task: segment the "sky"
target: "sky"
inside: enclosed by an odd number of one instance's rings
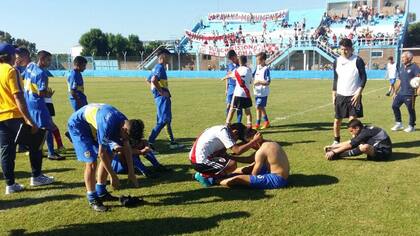
[[[160,40],[181,38],[185,29],[190,29],[202,18],[206,17],[209,12],[230,11],[261,12],[268,12],[283,9],[295,10],[306,9],[317,9],[326,7],[326,0],[182,0],[178,1],[173,0],[79,0],[25,0],[23,5],[18,8],[19,12],[11,10],[2,12],[0,23],[0,29],[10,33],[14,38],[23,38],[36,43],[38,49],[43,49],[55,53],[69,53],[72,46],[78,45],[78,41],[81,35],[93,28],[100,28],[103,32],[120,33],[125,36],[132,34],[138,35],[141,40]],[[420,0],[411,0],[410,11],[416,13],[420,20]],[[11,3],[17,0],[10,0]]]

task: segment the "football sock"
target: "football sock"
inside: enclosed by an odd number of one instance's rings
[[[264,114],[263,119],[266,123],[267,122],[269,121],[268,118],[268,117],[269,116],[265,115]]]
[[[89,202],[91,202],[96,199],[98,198],[97,192],[96,191],[94,192],[87,192],[87,198]]]
[[[340,142],[341,138],[339,137],[334,137],[334,141],[339,142]]]
[[[356,147],[356,148],[349,150],[339,154],[339,157],[347,157],[358,156],[362,154],[363,154],[359,147]]]
[[[154,154],[152,153],[147,153],[147,154],[143,156],[155,167],[159,167],[160,165],[160,164],[157,160]]]
[[[106,185],[104,184],[97,183],[95,187],[98,197],[99,196],[105,195],[105,194],[109,192],[106,189]]]
[[[242,109],[238,109],[237,112],[237,122],[240,123],[242,122],[242,116],[243,114]]]
[[[54,155],[55,151],[54,153],[54,143],[53,136],[51,131],[47,131],[47,135],[46,139],[48,152],[48,156],[50,156]]]
[[[53,131],[54,138],[56,142],[58,148],[63,147],[63,145],[60,132],[58,128]]]
[[[134,168],[141,172],[141,173],[145,173],[149,171],[148,170],[146,166],[142,163],[139,157],[140,156],[133,156],[133,160]]]
[[[256,124],[259,125],[260,125],[261,121],[262,120],[256,120]]]

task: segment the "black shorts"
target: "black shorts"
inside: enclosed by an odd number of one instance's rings
[[[385,161],[389,159],[392,155],[392,148],[384,147],[374,147],[375,153],[376,154],[372,157],[373,156],[368,156],[367,158],[368,160],[377,161]]]
[[[192,163],[193,168],[198,172],[207,175],[212,176],[216,176],[218,175],[229,165],[230,159],[229,159],[225,157],[215,157],[207,159],[202,163]]]
[[[46,105],[51,116],[51,117],[55,116],[55,109],[53,103],[46,103]]]
[[[252,102],[251,98],[245,97],[236,97],[236,95],[233,99],[233,107],[237,109],[246,109],[252,107]]]
[[[362,118],[363,116],[363,106],[360,98],[359,103],[355,106],[352,105],[352,96],[344,96],[338,95],[336,96],[335,105],[335,118],[338,119],[348,118],[351,116],[357,118]]]

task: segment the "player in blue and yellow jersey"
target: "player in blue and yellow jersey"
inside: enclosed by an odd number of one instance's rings
[[[48,76],[47,69],[51,63],[52,55],[48,52],[43,50],[37,53],[38,58],[38,62],[28,64],[26,68],[24,83],[24,93],[29,112],[31,117],[39,128],[45,129],[49,132],[51,132],[53,128],[52,120],[44,99],[46,97],[50,97],[51,95],[48,89]],[[35,161],[39,163],[40,169],[35,177],[31,178],[31,186],[37,186],[50,184],[55,180],[51,177],[41,174],[42,160],[42,150],[38,150],[36,154],[37,159],[31,157],[31,162]]]
[[[225,91],[227,108],[226,106],[226,116],[228,115],[230,108],[236,84],[236,80],[228,75],[230,74],[239,67],[239,60],[237,55],[235,51],[234,50],[230,50],[227,54],[228,59],[232,62],[231,63],[227,65],[227,75],[223,80],[227,81],[226,82],[226,89]],[[237,122],[241,124],[242,118],[242,109],[238,109],[237,112]]]
[[[166,126],[167,132],[169,136],[170,142],[170,149],[179,149],[184,147],[183,145],[176,142],[175,141],[171,125],[172,120],[171,103],[171,95],[168,86],[168,79],[165,68],[165,64],[167,63],[170,52],[166,49],[162,49],[157,54],[159,62],[154,68],[151,73],[147,80],[151,87],[152,93],[153,94],[157,111],[157,123],[150,135],[148,141],[150,145],[154,148],[153,146],[157,137],[163,128]]]
[[[73,61],[73,63],[74,69],[72,70],[70,75],[67,80],[69,95],[69,99],[72,107],[74,111],[76,111],[82,107],[88,104],[86,96],[84,92],[84,83],[83,78],[81,73],[86,69],[87,62],[86,58],[85,58],[81,56],[76,56]]]
[[[76,111],[68,120],[68,128],[78,160],[85,163],[85,169],[84,176],[87,193],[88,202],[95,211],[106,212],[108,208],[103,205],[103,201],[117,200],[117,198],[111,195],[106,189],[106,183],[109,174],[111,178],[111,185],[115,188],[119,188],[119,180],[116,174],[111,167],[112,154],[110,144],[115,143],[123,147],[123,152],[127,158],[128,179],[137,187],[138,183],[135,175],[133,166],[131,146],[135,146],[141,140],[142,130],[139,120],[128,120],[126,116],[112,106],[104,104],[89,104]],[[101,161],[98,166],[97,162],[98,156]],[[97,180],[94,179],[97,172]]]

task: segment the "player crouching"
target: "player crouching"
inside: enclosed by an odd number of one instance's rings
[[[289,171],[290,167],[287,155],[280,145],[276,142],[265,140],[261,138],[258,141],[253,143],[253,147],[256,151],[254,155],[249,158],[249,162],[254,162],[252,165],[240,168],[234,171],[235,176],[225,179],[220,181],[220,185],[228,187],[247,187],[255,189],[276,189],[286,187],[288,183]],[[246,140],[249,141],[259,134],[256,130],[249,130],[246,136]]]
[[[110,175],[111,185],[116,189],[120,186],[118,177],[111,167],[111,150],[110,146],[113,141],[122,146],[128,163],[128,179],[137,187],[138,183],[134,172],[131,149],[131,145],[139,142],[142,138],[140,123],[138,120],[128,120],[125,115],[112,106],[104,104],[88,104],[71,115],[68,122],[68,128],[78,160],[87,164],[85,166],[84,178],[87,191],[87,199],[93,210],[101,212],[107,211],[109,209],[103,205],[103,201],[118,200],[118,198],[114,197],[106,190],[106,186],[108,175]],[[98,166],[97,162],[98,156],[101,160]],[[98,177],[96,182],[95,179],[96,172]]]
[[[387,160],[391,157],[392,153],[392,143],[390,138],[386,132],[382,129],[377,127],[369,126],[364,126],[361,121],[357,119],[352,119],[348,124],[348,130],[353,137],[350,141],[345,142],[334,145],[325,147],[324,150],[326,152],[325,157],[329,160],[334,160],[345,157],[360,156],[358,155],[366,154],[368,160],[381,161]]]

